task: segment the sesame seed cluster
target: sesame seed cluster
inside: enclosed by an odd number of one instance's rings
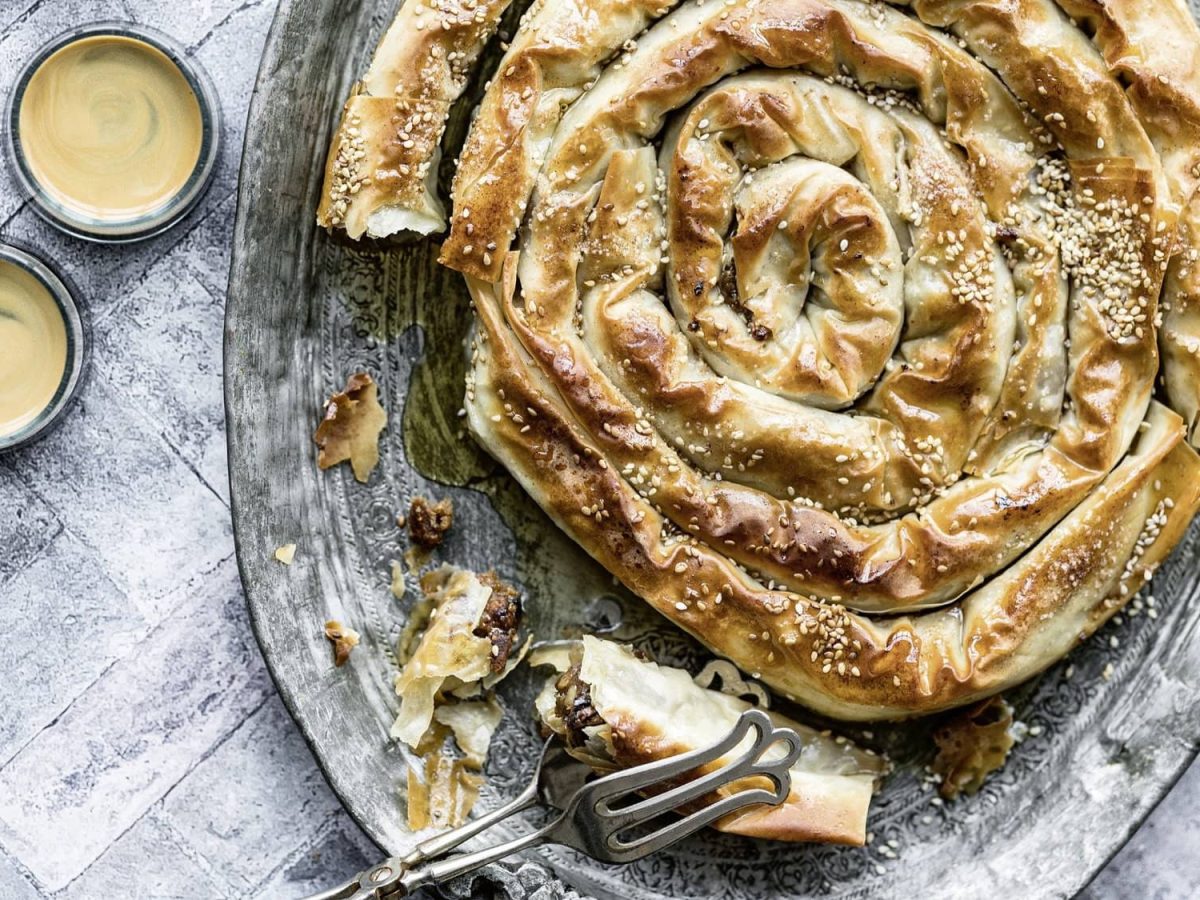
[[[459,157],[441,262],[465,274],[477,308],[465,412],[472,429],[556,521],[629,587],[718,652],[787,695],[834,716],[866,720],[933,712],[993,694],[1045,668],[1120,609],[1161,564],[1200,506],[1200,460],[1192,448],[1200,406],[1200,77],[1192,70],[1200,35],[1181,0],[994,0],[966,4],[952,0],[597,0],[531,6],[491,78]],[[344,194],[364,176],[347,163]]]

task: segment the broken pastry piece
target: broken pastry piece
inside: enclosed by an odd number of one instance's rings
[[[1021,725],[1014,721],[1012,707],[1001,697],[997,696],[968,708],[937,729],[933,737],[939,751],[931,768],[940,777],[939,792],[944,799],[955,799],[960,793],[973,794],[980,789],[989,775],[1003,766],[1011,750],[1021,737]]]
[[[426,598],[416,608],[397,650],[403,667],[394,684],[402,706],[391,730],[392,736],[411,746],[422,759],[421,765],[409,767],[407,800],[409,828],[413,829],[454,827],[466,820],[483,782],[481,774],[491,740],[504,712],[488,691],[514,668],[523,654],[515,649],[521,614],[518,592],[491,573],[481,575],[445,566],[424,575],[420,584]],[[447,748],[452,734],[458,753]]]
[[[500,16],[512,0],[405,0],[377,48],[367,72],[354,87],[331,143],[317,222],[324,227],[343,229],[350,238],[383,237],[397,233],[429,234],[445,227],[445,211],[436,191],[440,145],[450,107],[465,88],[472,64],[495,30]]]
[[[344,391],[333,395],[327,402],[323,419],[312,438],[319,448],[318,465],[323,470],[344,461],[350,461],[355,478],[360,482],[366,482],[379,461],[378,437],[387,424],[387,413],[379,403],[377,387],[369,373],[354,373],[348,380]]]
[[[412,499],[406,520],[410,536],[414,543],[425,550],[430,550],[440,545],[453,524],[453,501],[448,497],[434,503],[421,495]]]
[[[449,728],[466,764],[476,770],[482,770],[491,740],[503,717],[503,710],[493,696],[482,700],[465,700],[438,706],[433,716],[436,722]]]
[[[630,648],[588,636],[573,650],[570,668],[549,682],[536,702],[541,722],[564,739],[570,753],[600,771],[632,767],[710,746],[728,734],[749,704],[737,698],[697,686],[686,672],[639,659]],[[884,759],[845,740],[804,726],[770,711],[774,723],[795,729],[804,743],[802,755],[791,771],[791,793],[779,807],[754,807],[719,820],[714,827],[725,832],[783,841],[813,841],[857,845],[865,843],[867,810],[878,781],[890,768]]]
[[[476,698],[495,685],[513,669],[522,655],[515,650],[520,618],[520,606],[516,592],[491,574],[482,576],[468,571],[445,566],[424,575],[420,582],[427,601],[414,611],[410,630],[397,649],[404,665],[394,684],[401,701],[401,710],[391,729],[391,735],[416,749],[429,728],[439,706],[451,697],[461,700]],[[486,751],[486,743],[478,741],[478,728],[471,742]],[[460,743],[463,751],[472,752]]]
[[[348,661],[351,651],[360,643],[360,633],[336,620],[330,620],[325,623],[324,634],[333,646],[335,667],[341,667]]]
[[[420,764],[408,768],[406,799],[408,828],[414,832],[429,828],[440,830],[456,827],[465,822],[478,797],[479,790],[485,780],[471,756],[459,756],[446,750],[447,739],[451,727],[436,722],[426,733],[415,750],[421,758]]]

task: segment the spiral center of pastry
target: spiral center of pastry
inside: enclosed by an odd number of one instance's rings
[[[667,226],[671,249],[667,277],[672,307],[700,354],[717,372],[796,401],[827,408],[842,407],[856,399],[876,380],[897,344],[903,318],[903,264],[900,245],[886,214],[867,186],[835,164],[799,155],[801,148],[783,132],[770,133],[770,110],[786,112],[786,99],[748,87],[731,94],[721,89],[698,102],[676,133],[666,140],[663,153],[667,177]]]

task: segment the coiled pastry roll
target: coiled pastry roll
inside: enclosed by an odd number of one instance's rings
[[[713,649],[790,697],[831,715],[861,720],[923,715],[991,695],[1044,669],[1117,611],[1180,540],[1200,504],[1200,383],[1200,34],[1181,0],[698,0],[533,2],[490,81],[460,156],[442,262],[465,274],[477,311],[466,407],[470,428],[565,530],[630,588]]]

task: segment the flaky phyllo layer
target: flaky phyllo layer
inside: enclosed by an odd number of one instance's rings
[[[391,736],[416,749],[428,732],[436,715],[458,735],[460,747],[482,765],[489,736],[476,738],[481,722],[488,723],[493,731],[498,720],[485,694],[513,670],[522,656],[516,645],[521,612],[515,593],[495,577],[444,566],[421,577],[424,598],[413,611],[407,632],[398,647],[401,669],[394,682],[402,706],[391,728]],[[482,752],[475,752],[463,743],[482,746]]]
[[[653,607],[776,690],[830,715],[863,720],[927,714],[999,692],[1048,666],[1117,611],[1177,544],[1200,503],[1200,462],[1192,448],[1200,406],[1200,199],[1200,35],[1181,0],[913,0],[888,4],[853,0],[594,0],[533,3],[494,73],[460,154],[442,262],[466,275],[478,312],[466,408],[472,430],[564,530]],[[500,6],[479,3],[467,29],[467,3],[429,0],[402,8],[470,41],[452,52],[416,41],[390,45],[407,61],[395,71],[442,72],[435,84],[461,90],[461,73],[429,62],[468,59]],[[404,153],[439,139],[437,129],[395,134]],[[371,167],[369,146],[354,165]]]
[[[697,686],[686,672],[638,659],[628,647],[586,636],[572,654],[568,670],[549,681],[536,702],[542,723],[562,737],[571,753],[601,771],[632,767],[711,746],[729,734],[749,704],[737,698]],[[883,759],[827,732],[819,732],[771,712],[775,725],[796,729],[803,743],[802,755],[790,771],[791,791],[786,801],[776,808],[756,807],[718,821],[716,828],[731,833],[788,841],[820,841],[851,844],[864,843],[868,806],[876,785],[888,767]],[[710,771],[736,755],[736,751],[699,773]]]

